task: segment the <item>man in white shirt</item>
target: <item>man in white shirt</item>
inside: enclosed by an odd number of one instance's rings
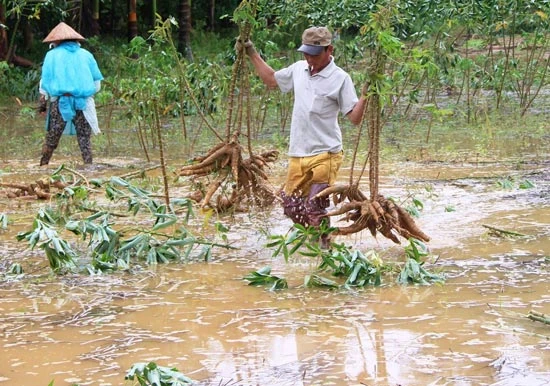
[[[338,122],[338,114],[341,113],[356,125],[360,124],[365,108],[366,100],[364,96],[358,98],[350,76],[334,63],[332,39],[332,35],[326,27],[311,27],[304,31],[302,37],[302,45],[297,49],[304,54],[304,59],[278,71],[273,70],[256,51],[253,44],[250,40],[243,42],[237,39],[236,50],[245,50],[257,73],[265,84],[271,88],[279,87],[282,92],[294,91],[294,103],[290,130],[289,157],[289,167],[284,189],[281,194],[285,214],[295,222],[307,226],[318,227],[326,216],[326,209],[330,204],[328,198],[311,198],[334,182],[342,161],[342,134]],[[323,244],[329,244],[326,239]]]

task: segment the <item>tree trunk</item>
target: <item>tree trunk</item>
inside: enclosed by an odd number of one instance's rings
[[[24,67],[30,67],[34,64],[30,60],[20,57],[15,54],[16,48],[14,44],[10,44],[9,38],[7,33],[7,29],[3,27],[6,23],[5,7],[3,3],[0,3],[0,60],[4,60],[9,63],[12,63],[17,66]],[[17,29],[18,24],[20,19],[19,18],[16,25],[10,33],[14,34]],[[11,36],[13,40],[14,35]]]
[[[7,60],[8,52],[8,40],[7,31],[4,27],[0,27],[0,60]],[[5,7],[2,2],[0,4],[0,25],[6,25],[5,11]]]
[[[193,56],[191,46],[191,13],[190,4],[189,0],[180,0],[179,24],[178,45],[178,49],[181,54],[190,61],[193,61]]]
[[[84,0],[80,2],[79,13],[74,15],[74,18],[79,20],[79,27],[77,31],[87,38],[88,37],[97,36],[100,34],[99,17],[99,0]]]
[[[137,9],[136,0],[129,0],[128,5],[128,40],[130,41],[138,35],[137,16]]]
[[[100,6],[100,1],[98,0],[93,0],[92,9],[92,19],[91,32],[91,36],[96,36],[100,34],[99,20],[100,18],[99,14]]]
[[[151,10],[152,18],[153,24],[152,22],[153,28],[155,23],[157,11],[157,2],[156,0],[152,0],[151,3]]]
[[[214,31],[216,26],[215,19],[215,6],[216,2],[215,0],[211,0],[210,2],[209,17],[209,29],[210,31]]]

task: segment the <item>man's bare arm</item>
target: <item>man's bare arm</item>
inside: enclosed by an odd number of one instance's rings
[[[363,118],[364,113],[366,104],[366,100],[365,96],[360,96],[359,100],[351,111],[346,115],[351,122],[355,125],[359,125],[361,122]]]
[[[277,88],[277,83],[275,77],[275,72],[263,59],[256,51],[250,55],[248,55],[255,69],[257,74],[262,80],[265,85],[270,88]]]

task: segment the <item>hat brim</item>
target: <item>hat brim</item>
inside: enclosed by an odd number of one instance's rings
[[[48,35],[45,39],[41,40],[45,43],[49,43],[59,41],[71,40],[80,41],[84,41],[85,38],[64,22],[60,22]]]
[[[310,55],[315,56],[319,55],[323,52],[326,47],[325,46],[313,45],[302,44],[298,49],[297,51]]]

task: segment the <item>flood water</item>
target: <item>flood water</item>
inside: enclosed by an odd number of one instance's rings
[[[13,221],[1,234],[3,248],[0,265],[4,273],[12,262],[25,262],[27,277],[4,276],[0,286],[0,385],[31,385],[124,385],[124,375],[134,363],[153,361],[161,366],[175,367],[201,385],[309,386],[313,385],[546,385],[550,383],[550,326],[526,318],[529,310],[550,314],[550,225],[549,184],[550,164],[541,162],[523,166],[521,170],[512,170],[509,165],[435,164],[406,163],[384,165],[380,191],[386,196],[403,197],[412,192],[425,203],[418,225],[433,239],[429,244],[433,257],[426,264],[427,269],[446,274],[445,284],[428,286],[399,286],[386,277],[382,286],[351,290],[310,289],[303,286],[304,276],[314,271],[318,261],[294,256],[288,263],[265,247],[267,234],[284,234],[291,226],[278,207],[266,213],[242,213],[220,220],[230,227],[229,238],[237,250],[215,250],[212,261],[152,266],[140,271],[92,276],[81,275],[49,276],[46,259],[40,250],[30,251],[15,239],[16,232],[29,229],[40,202],[1,199],[1,213],[7,213]],[[403,261],[402,246],[362,233],[336,239],[364,251],[374,247],[385,261]],[[268,264],[274,274],[288,279],[290,289],[272,292],[262,287],[250,287],[241,277]],[[13,161],[1,181],[30,179],[53,171],[65,159],[60,155],[49,169],[39,169],[33,161]],[[88,176],[125,174],[128,160],[102,159],[94,169],[80,171]],[[529,189],[500,189],[495,181],[510,174],[527,178],[536,186]],[[526,237],[511,239],[492,236],[483,225],[523,233]],[[343,170],[340,182],[345,182],[347,170]],[[283,177],[283,166],[274,174]]]
[[[241,213],[217,219],[230,228],[228,237],[235,249],[215,249],[211,261],[159,265],[99,276],[50,274],[46,257],[40,249],[32,251],[14,238],[18,232],[30,230],[36,212],[48,203],[36,200],[10,199],[0,190],[0,211],[11,219],[7,229],[0,229],[0,356],[0,385],[34,386],[59,385],[123,385],[126,373],[134,363],[152,361],[161,366],[174,367],[201,385],[277,386],[412,385],[489,385],[534,386],[550,384],[550,326],[526,318],[530,310],[550,315],[550,160],[544,146],[536,157],[518,162],[393,162],[381,165],[380,193],[387,197],[405,198],[413,195],[425,204],[417,223],[430,237],[430,257],[424,267],[446,275],[445,284],[426,286],[397,286],[394,277],[383,277],[383,286],[349,290],[314,289],[303,287],[304,277],[314,272],[319,261],[296,256],[286,262],[266,247],[267,235],[284,235],[292,225],[277,206],[267,212]],[[70,154],[58,149],[49,168],[38,168],[36,159],[10,159],[10,152],[3,149],[0,182],[30,182],[49,174],[62,164],[79,165],[78,149]],[[404,262],[403,247],[364,232],[336,239],[364,252],[374,248],[385,262]],[[142,159],[119,156],[97,156],[94,168],[75,168],[87,178],[118,175],[149,166]],[[273,274],[288,279],[289,289],[272,292],[265,288],[248,286],[243,276],[268,265]],[[491,234],[486,226],[521,233],[525,237],[505,238]],[[277,187],[283,179],[285,164],[281,159],[270,176]],[[20,263],[26,269],[23,277],[5,274],[12,263]],[[500,187],[498,181],[511,177],[512,186]],[[518,183],[529,179],[534,186],[523,190]],[[343,168],[339,182],[346,183],[349,170]],[[40,135],[28,139],[39,150]],[[203,233],[213,233],[212,218]],[[170,161],[172,171],[184,161]],[[194,223],[203,224],[200,212]],[[172,198],[182,192],[174,188]]]

